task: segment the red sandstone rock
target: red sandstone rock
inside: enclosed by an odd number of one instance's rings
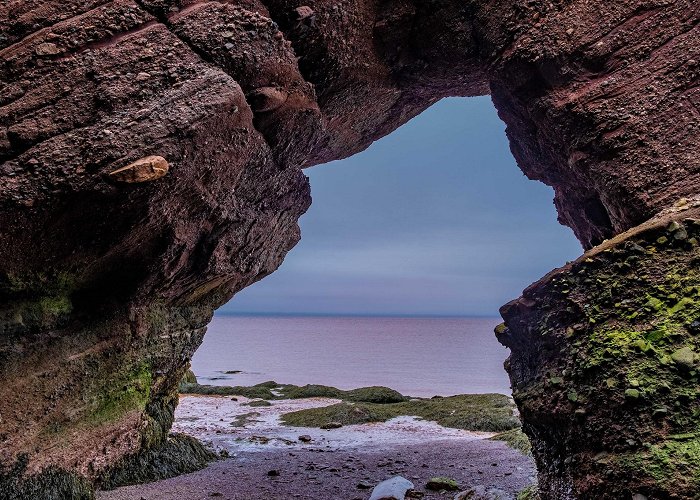
[[[492,95],[520,167],[530,177],[553,186],[561,222],[571,226],[586,248],[639,224],[680,198],[698,192],[700,119],[698,10],[695,2],[492,0],[481,2],[442,0],[436,2],[347,0],[296,5],[284,0],[225,2],[162,0],[11,0],[0,12],[0,269],[0,463],[10,465],[26,453],[31,475],[53,466],[94,479],[124,456],[162,443],[169,426],[176,387],[214,309],[244,287],[274,271],[299,237],[297,220],[310,204],[308,185],[301,168],[356,154],[444,96]],[[172,167],[167,177],[122,189],[105,180],[111,172],[149,155],[162,155]]]

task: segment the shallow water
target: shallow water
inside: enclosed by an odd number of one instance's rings
[[[283,414],[305,409],[325,407],[341,401],[327,398],[313,398],[273,401],[270,407],[256,407],[244,406],[250,399],[239,396],[234,402],[230,397],[212,396],[182,395],[177,410],[173,431],[189,434],[210,445],[217,450],[224,449],[231,453],[270,451],[274,449],[290,450],[310,447],[297,439],[301,433],[311,437],[313,446],[331,450],[346,450],[361,449],[366,451],[371,448],[386,449],[398,443],[405,445],[444,441],[470,441],[492,437],[495,433],[469,431],[443,427],[435,422],[421,420],[410,416],[400,416],[387,421],[344,426],[331,431],[307,427],[289,427],[281,424],[280,418]],[[248,421],[241,427],[230,425],[236,415],[249,415]]]
[[[331,385],[343,389],[374,385],[388,386],[408,395],[423,397],[469,393],[485,393],[494,392],[510,394],[509,382],[502,365],[509,352],[495,340],[493,329],[500,321],[496,318],[440,318],[217,316],[212,322],[202,345],[193,358],[192,367],[201,383],[216,385],[251,385],[273,379],[280,383]],[[235,374],[222,373],[230,370],[241,370]]]

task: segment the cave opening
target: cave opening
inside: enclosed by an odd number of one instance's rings
[[[501,122],[489,98],[447,98],[355,157],[308,169],[314,203],[301,221],[302,239],[277,272],[242,291],[216,313],[202,345],[191,360],[198,384],[219,388],[239,387],[234,416],[193,398],[178,407],[175,429],[226,446],[248,453],[272,442],[293,442],[298,432],[309,432],[313,443],[320,439],[327,448],[343,449],[352,430],[334,440],[309,431],[270,425],[271,418],[294,414],[300,418],[317,405],[341,404],[333,390],[347,391],[363,387],[382,386],[407,396],[427,399],[465,394],[510,394],[510,385],[503,363],[508,353],[493,335],[499,306],[520,294],[522,289],[552,268],[580,255],[580,245],[569,228],[558,225],[550,187],[528,180],[515,165]],[[298,393],[328,399],[321,403],[279,402],[275,399]],[[213,434],[205,434],[190,422],[205,419],[214,415]],[[384,437],[401,443],[411,439],[393,428]]]
[[[588,252],[574,262],[550,272],[501,309],[497,339],[512,350],[507,366],[525,433],[532,438],[542,498],[693,498],[700,489],[698,388],[700,200],[698,198],[697,11],[689,0],[642,6],[643,2],[15,2],[5,13],[8,36],[0,36],[5,58],[0,132],[0,497],[94,498],[92,490],[176,475],[203,467],[212,454],[194,439],[169,435],[178,389],[215,309],[246,287],[279,268],[285,255],[299,241],[298,219],[310,205],[308,182],[299,168],[355,153],[444,95],[492,95],[524,173],[555,186],[560,221],[570,226]],[[349,294],[334,296],[333,290],[297,279],[280,298],[289,302],[260,307],[259,313],[472,315],[502,303],[486,292],[507,289],[509,299],[531,279],[520,275],[560,246],[525,224],[532,202],[515,203],[518,197],[500,181],[493,192],[453,174],[437,191],[433,185],[450,164],[419,133],[398,148],[414,155],[392,165],[405,167],[383,180],[382,169],[356,175],[340,186],[360,188],[353,196],[322,188],[333,167],[312,171],[319,207],[331,227],[354,229],[306,261]],[[312,395],[341,401],[314,423],[385,422],[394,414],[373,404],[408,406],[426,421],[454,420],[454,400],[407,398],[392,389],[340,390],[322,386],[289,386],[284,379],[253,386],[244,399],[210,400],[209,419],[222,436],[268,417],[285,395]],[[222,461],[201,472],[200,481],[177,498],[274,498],[266,493],[292,481],[295,472],[304,479],[295,494],[282,497],[330,498],[328,491],[370,488],[335,479],[346,468],[311,457],[331,435],[315,430],[303,439],[276,440],[284,446],[313,443],[291,469],[293,453],[279,453],[274,464]],[[478,474],[523,484],[535,470],[483,443],[468,456],[421,449],[426,463],[445,467],[405,468],[405,459],[371,463],[373,473],[361,479],[375,485],[386,471],[453,489],[450,480],[433,481],[428,475],[453,476],[448,466],[469,463],[471,485]],[[428,327],[432,342],[420,348],[401,339],[396,345],[411,345],[425,366],[410,365],[405,355],[393,355],[405,369],[402,379],[441,392],[425,373],[445,371],[458,343],[435,338],[442,328]],[[499,423],[488,428],[472,420],[458,425],[480,431],[509,429],[514,417],[505,398],[484,397],[481,407]],[[362,357],[385,369],[387,356],[374,340],[355,337]],[[350,201],[387,218],[368,234],[356,230],[372,226],[353,214]],[[287,361],[297,375],[321,341],[297,340],[303,358]],[[412,190],[401,184],[421,150],[432,156],[419,163]],[[325,192],[345,209],[347,221],[320,204]],[[446,200],[474,200],[439,213],[424,210]],[[244,292],[228,312],[253,312]],[[509,225],[490,219],[488,209],[504,208]],[[454,235],[459,222],[472,220],[478,230]],[[362,368],[337,359],[358,383]],[[473,158],[475,147],[460,154],[450,150],[447,160]],[[227,405],[246,407],[234,420],[226,419]],[[227,467],[245,467],[220,488]],[[237,366],[224,366],[222,376],[244,375]],[[249,435],[252,446],[271,442],[259,433]],[[495,169],[460,169],[461,176]],[[385,185],[373,206],[374,185]],[[493,268],[471,253],[479,248]],[[308,230],[306,234],[331,235],[327,229]],[[281,272],[294,270],[295,254]],[[527,261],[508,266],[510,255]]]
[[[410,317],[491,318],[484,343],[495,347],[501,358],[506,357],[492,334],[500,306],[520,294],[523,288],[553,268],[579,256],[580,245],[569,228],[557,223],[552,188],[526,178],[514,163],[504,131],[505,127],[488,97],[444,99],[362,153],[349,158],[305,170],[310,179],[314,203],[301,221],[302,239],[275,273],[242,291],[218,311],[204,342],[192,360],[195,371],[222,384],[221,371],[244,368],[256,372],[247,350],[257,349],[261,359],[285,359],[282,346],[275,350],[272,336],[266,345],[254,336],[266,335],[265,318],[272,318],[271,330],[278,329],[283,317]],[[248,383],[283,377],[280,369],[273,369],[256,377],[237,377]],[[238,340],[246,344],[246,349],[233,350],[235,358],[226,360],[226,350],[219,347]],[[319,383],[289,371],[294,383]],[[303,342],[303,327],[293,327],[294,342]],[[295,349],[296,357],[290,364],[302,365],[305,353]],[[315,374],[337,382],[330,367],[325,374]],[[499,360],[495,369],[506,379]],[[459,382],[468,385],[468,371]]]

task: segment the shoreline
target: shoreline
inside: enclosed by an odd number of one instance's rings
[[[257,400],[238,396],[236,402],[225,396],[181,395],[172,431],[191,435],[218,452],[228,453],[265,451],[275,447],[290,451],[313,447],[336,451],[351,451],[363,448],[390,448],[393,443],[412,444],[439,441],[469,441],[491,438],[498,432],[482,432],[448,428],[431,421],[423,420],[410,416],[398,416],[387,421],[348,425],[335,429],[328,430],[317,427],[301,427],[284,425],[280,420],[282,415],[303,410],[324,408],[341,403],[340,399],[324,398],[284,399],[270,402],[270,406],[252,407],[247,405]],[[305,444],[298,439],[300,435],[311,436],[311,442]],[[241,416],[247,416],[242,426],[235,418]]]
[[[426,489],[425,484],[432,477],[445,476],[455,479],[463,490],[480,487],[493,490],[504,499],[515,499],[517,494],[533,482],[536,474],[532,459],[510,447],[505,442],[490,440],[496,432],[479,432],[445,427],[434,422],[407,416],[396,417],[386,421],[347,425],[336,429],[324,430],[317,427],[291,427],[281,423],[281,416],[286,413],[321,408],[340,403],[340,399],[322,397],[274,400],[263,406],[249,406],[255,399],[240,396],[180,395],[173,431],[193,436],[226,457],[197,472],[159,481],[98,492],[98,500],[129,500],[134,499],[159,500],[220,498],[233,500],[284,499],[296,498],[312,500],[350,499],[365,500],[376,484],[397,474],[415,483],[415,490],[425,493],[422,498],[452,498]]]

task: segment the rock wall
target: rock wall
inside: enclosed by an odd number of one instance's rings
[[[523,296],[500,309],[507,325],[497,328],[498,340],[512,350],[507,366],[526,432],[531,436],[539,473],[540,487],[546,498],[633,498],[633,494],[651,498],[696,499],[700,488],[700,393],[698,382],[700,363],[700,200],[684,204],[589,251],[573,263],[555,271],[525,290]]]
[[[698,192],[700,13],[694,0],[619,1],[575,0],[288,1],[68,0],[6,0],[0,11],[0,412],[0,493],[72,490],[89,496],[89,483],[125,475],[114,472],[115,464],[131,463],[165,445],[176,399],[176,388],[214,310],[241,289],[274,271],[300,236],[297,221],[310,204],[308,182],[300,169],[355,154],[445,96],[491,95],[505,123],[515,157],[525,173],[554,187],[561,221],[572,227],[586,249],[640,224],[681,198]],[[574,467],[553,466],[568,438],[538,430],[539,415],[520,397],[526,429],[535,443],[545,494],[552,498],[573,498],[582,480]],[[537,359],[540,345],[516,326],[520,316],[506,312],[515,387],[528,387],[538,368],[522,376],[519,359]],[[665,250],[645,265],[672,268],[671,256]],[[649,416],[655,410],[641,399],[635,411]],[[560,349],[555,366],[568,363],[569,349]],[[603,417],[610,423],[624,417],[613,410]],[[607,480],[598,469],[585,470],[594,479]],[[557,408],[538,395],[542,408]]]

